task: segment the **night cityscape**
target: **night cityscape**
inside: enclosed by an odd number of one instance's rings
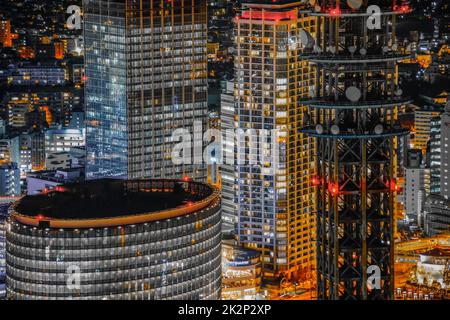
[[[184,300],[178,315],[200,315],[213,318],[213,309],[190,309],[189,301],[258,302],[260,314],[269,315],[273,301],[378,300],[450,300],[450,2],[442,0],[0,0],[0,299],[3,306],[14,300]]]

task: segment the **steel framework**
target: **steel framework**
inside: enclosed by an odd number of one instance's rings
[[[394,276],[393,266],[394,262],[394,206],[397,189],[396,182],[396,165],[397,139],[407,133],[397,122],[397,115],[400,107],[410,101],[401,97],[402,93],[398,85],[397,62],[408,56],[400,53],[396,40],[396,17],[410,10],[405,4],[398,5],[392,1],[319,1],[310,14],[318,18],[314,47],[307,59],[316,67],[316,81],[309,100],[303,103],[309,107],[303,132],[316,138],[317,152],[316,170],[317,176],[312,180],[316,188],[317,232],[317,291],[319,300],[372,300],[393,298]],[[369,5],[377,5],[380,10],[380,14],[367,13]]]

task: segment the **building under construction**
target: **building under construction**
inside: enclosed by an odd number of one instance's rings
[[[396,39],[396,19],[411,10],[407,4],[390,1],[362,0],[334,1],[314,0],[310,15],[317,18],[317,31],[308,61],[315,67],[315,86],[311,87],[310,100],[303,102],[309,107],[303,132],[316,138],[316,177],[312,180],[316,188],[317,234],[317,287],[318,299],[363,300],[392,299],[394,284],[394,240],[394,208],[397,188],[396,175],[398,138],[407,133],[397,122],[398,110],[409,101],[403,97],[398,84],[397,62],[408,56],[401,54]]]

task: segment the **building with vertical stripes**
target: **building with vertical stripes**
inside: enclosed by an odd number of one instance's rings
[[[315,32],[314,18],[307,17],[302,13],[303,5],[300,1],[276,1],[250,0],[243,1],[241,13],[235,19],[235,44],[236,48],[235,71],[235,118],[237,128],[247,133],[251,130],[260,137],[264,131],[268,131],[270,136],[266,142],[246,137],[244,143],[237,143],[236,184],[234,194],[236,207],[237,235],[239,244],[247,248],[259,250],[261,254],[263,277],[267,279],[295,277],[297,272],[311,268],[314,258],[313,244],[311,240],[314,233],[313,208],[313,189],[310,179],[315,171],[312,157],[314,150],[313,140],[299,132],[306,108],[299,102],[308,96],[310,86],[314,84],[312,72],[308,64],[302,57],[303,46],[300,40]],[[264,159],[260,157],[257,162],[253,163],[257,150],[263,148],[265,144],[277,145],[270,156]]]
[[[192,132],[194,123],[198,123],[198,132],[206,130],[207,118],[207,59],[206,52],[207,30],[207,0],[163,0],[155,1],[133,0],[90,0],[85,7],[84,20],[86,74],[87,172],[88,180],[107,177],[128,178],[190,177],[200,181],[206,178],[206,168],[202,163],[177,165],[172,160],[173,141],[172,134],[176,129],[184,128]]]

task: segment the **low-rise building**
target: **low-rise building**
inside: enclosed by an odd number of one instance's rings
[[[69,152],[71,148],[76,147],[85,146],[85,136],[84,129],[53,129],[45,132],[45,149],[47,157],[50,153],[60,152]]]
[[[51,171],[45,171],[34,173],[28,174],[27,179],[27,195],[35,195],[53,190],[58,186],[68,183],[80,182],[84,180],[84,176],[81,169],[77,168],[78,169],[70,169]]]
[[[223,244],[222,249],[222,258],[223,262],[222,275],[222,300],[255,300],[260,291],[261,283],[261,260],[259,252],[227,244]]]
[[[12,74],[11,79],[11,83],[14,85],[62,85],[66,83],[66,72],[64,68],[57,67],[53,66],[27,66],[25,67],[17,68],[17,70]]]
[[[446,275],[450,270],[448,270],[450,258],[450,252],[449,248],[436,248],[420,255],[420,259],[417,265],[417,270],[416,275],[418,284],[430,287],[434,286],[438,286],[442,289],[446,289],[450,287],[446,280]]]

